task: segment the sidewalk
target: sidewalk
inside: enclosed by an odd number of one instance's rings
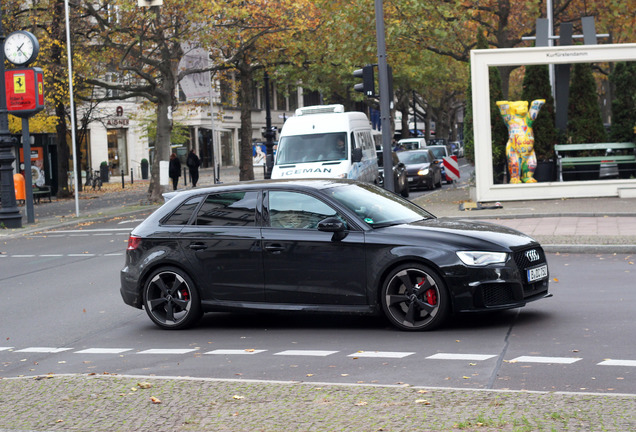
[[[636,199],[615,197],[503,202],[497,209],[463,210],[470,201],[468,185],[460,183],[457,187],[448,186],[412,200],[438,217],[465,218],[491,222],[508,226],[528,234],[541,242],[545,249],[554,252],[631,253],[636,253]],[[83,191],[78,202],[80,217],[76,217],[76,199],[53,199],[52,203],[44,202],[34,205],[35,224],[26,224],[25,207],[20,207],[23,218],[23,228],[0,230],[0,238],[16,237],[32,232],[94,219],[152,210],[156,205],[149,205],[146,198],[149,181],[136,181],[132,184],[125,182],[123,190],[120,182],[114,181],[104,186],[104,191]],[[220,174],[220,182],[231,183],[239,180],[238,167],[223,167]],[[212,169],[202,169],[198,186],[203,187],[215,184]],[[264,170],[260,167],[254,167],[255,179],[264,179]],[[179,184],[179,188],[189,188],[191,184],[184,185],[182,177]],[[486,207],[492,203],[481,203]]]

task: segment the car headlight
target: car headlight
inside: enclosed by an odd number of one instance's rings
[[[469,266],[486,266],[492,264],[498,264],[505,263],[507,259],[507,253],[503,252],[493,252],[471,251],[459,251],[455,253],[458,254],[457,255],[463,263]]]
[[[418,171],[418,175],[423,176],[424,176],[428,175],[429,171],[429,169],[427,168],[425,169],[421,169],[423,170]]]

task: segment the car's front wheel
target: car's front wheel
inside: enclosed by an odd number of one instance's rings
[[[422,330],[431,330],[441,325],[447,318],[450,307],[449,295],[440,277],[429,267],[415,263],[399,266],[389,274],[385,281],[381,291],[381,305],[386,316],[393,325],[403,330],[417,331]]]
[[[143,294],[145,310],[152,321],[159,327],[165,329],[184,329],[194,324],[202,315],[199,296],[192,280],[187,274],[176,268],[170,267],[154,271],[146,281]]]

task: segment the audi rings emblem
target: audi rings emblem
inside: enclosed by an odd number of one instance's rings
[[[540,256],[537,250],[533,249],[533,250],[526,251],[525,254],[526,258],[531,262],[534,262],[539,260],[540,258]]]

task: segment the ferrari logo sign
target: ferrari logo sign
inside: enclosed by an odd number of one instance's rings
[[[25,74],[14,74],[13,76],[14,88],[14,93],[17,94],[25,94],[26,92],[26,81]]]
[[[12,69],[5,71],[5,85],[7,109],[9,113],[19,117],[26,118],[33,116],[44,108],[43,71],[39,68],[26,68],[22,69]]]

